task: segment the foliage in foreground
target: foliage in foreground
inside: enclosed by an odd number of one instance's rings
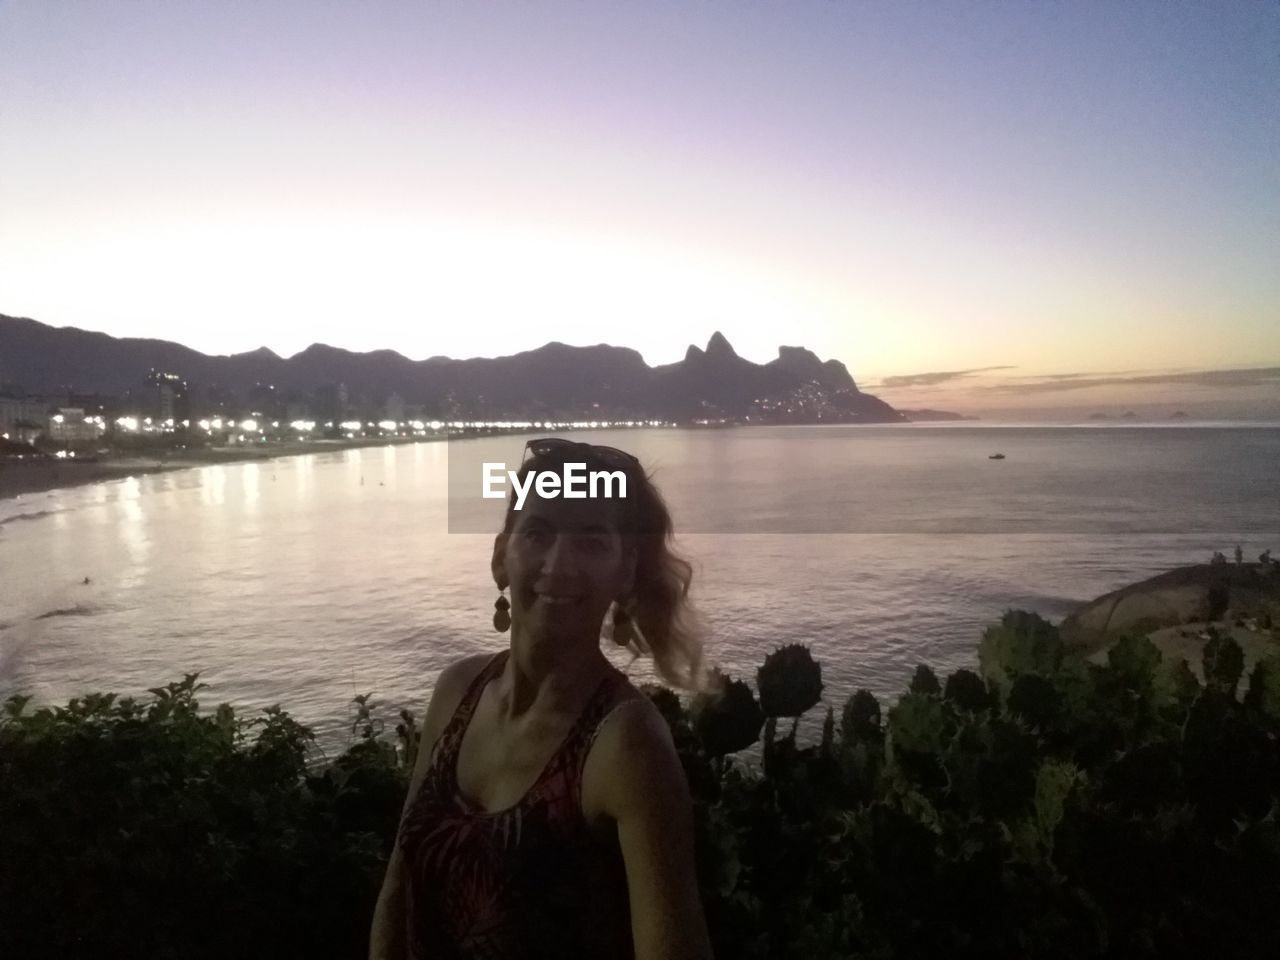
[[[1166,661],[1146,638],[1125,637],[1098,666],[1065,651],[1054,626],[1034,615],[1011,611],[983,636],[977,671],[959,670],[942,680],[921,665],[907,690],[887,709],[865,689],[826,709],[821,742],[804,748],[776,726],[821,704],[821,668],[799,644],[771,653],[756,675],[757,687],[723,676],[720,693],[684,703],[668,690],[647,691],[672,728],[695,798],[700,883],[718,957],[804,958],[1261,956],[1280,940],[1280,657],[1261,660],[1246,679],[1238,645],[1220,637],[1205,645],[1202,684],[1183,661]],[[194,674],[141,704],[98,694],[28,715],[22,697],[9,700],[0,729],[0,954],[158,957],[361,956],[413,755],[411,715],[398,728],[404,751],[381,737],[367,697],[357,698],[359,739],[320,773],[305,768],[310,733],[277,708],[246,722],[224,704],[212,715],[199,714]]]
[[[313,734],[276,705],[254,720],[239,719],[225,703],[212,715],[200,713],[195,695],[204,685],[192,673],[181,682],[154,689],[148,704],[99,693],[71,700],[68,706],[25,713],[26,697],[10,697],[0,718],[0,956],[117,956],[183,958],[292,956],[357,957],[367,951],[368,922],[386,863],[388,827],[397,823],[406,781],[390,745],[375,738],[368,722],[359,740],[323,771],[309,772],[306,761]]]

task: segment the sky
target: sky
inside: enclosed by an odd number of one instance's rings
[[[0,0],[0,313],[125,336],[170,338],[211,354],[270,348],[286,357],[317,341],[356,350],[391,348],[411,357],[507,355],[552,341],[634,347],[651,364],[673,361],[720,329],[743,357],[765,363],[786,343],[844,362],[861,386],[900,406],[942,406],[970,412],[1205,403],[1238,416],[1280,404],[1280,3],[980,3],[541,0],[537,2],[245,2]]]

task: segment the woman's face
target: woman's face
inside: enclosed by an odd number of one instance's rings
[[[612,602],[626,597],[631,591],[634,563],[617,529],[613,505],[601,499],[544,499],[532,494],[517,514],[510,533],[496,538],[492,569],[498,584],[511,587],[512,615],[524,630],[537,634],[588,635],[597,640],[602,622]]]

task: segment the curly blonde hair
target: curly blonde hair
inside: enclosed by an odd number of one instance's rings
[[[566,461],[586,462],[587,468],[608,471],[622,469],[627,477],[627,497],[621,501],[619,530],[628,549],[634,550],[636,563],[632,598],[625,609],[632,622],[632,639],[620,642],[615,638],[610,616],[603,634],[623,646],[636,658],[648,655],[653,659],[655,671],[664,682],[679,689],[697,693],[705,690],[708,682],[704,667],[705,623],[688,598],[694,566],[674,548],[674,532],[670,511],[652,479],[639,464],[622,468],[615,459],[603,459],[585,444],[570,451],[557,451],[531,455],[521,466],[517,475],[522,488],[529,471],[560,470]],[[504,518],[503,534],[509,534],[514,526],[516,497],[514,485]]]

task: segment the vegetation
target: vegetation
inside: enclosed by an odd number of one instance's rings
[[[1280,938],[1280,656],[1259,661],[1246,678],[1240,647],[1217,635],[1204,647],[1203,685],[1183,660],[1169,661],[1143,636],[1124,637],[1101,664],[1088,663],[1063,648],[1055,627],[1035,615],[1011,611],[982,637],[978,671],[958,670],[941,680],[924,664],[892,706],[863,689],[826,709],[820,742],[799,746],[793,719],[821,705],[821,668],[799,644],[773,652],[757,672],[757,687],[723,676],[719,692],[685,704],[668,689],[647,691],[671,727],[695,797],[700,884],[719,958],[1119,957],[1265,956]],[[238,719],[226,704],[211,715],[199,712],[195,674],[140,703],[97,694],[29,714],[22,696],[7,701],[0,731],[0,955],[163,957],[361,956],[415,749],[412,715],[402,712],[394,737],[384,731],[369,697],[357,697],[351,747],[317,771],[306,768],[311,734],[276,706],[255,720]],[[791,732],[779,737],[776,722],[789,717]]]

